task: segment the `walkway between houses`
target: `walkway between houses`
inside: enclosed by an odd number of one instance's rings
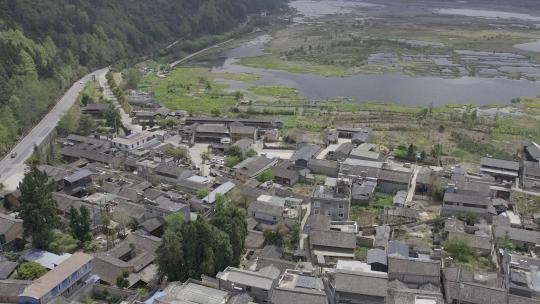
[[[406,203],[412,202],[412,200],[413,200],[416,188],[416,182],[417,178],[420,168],[420,166],[416,165],[414,167],[413,176],[410,183],[406,200]]]
[[[116,97],[112,92],[107,82],[106,74],[102,74],[98,79],[100,85],[103,89],[104,98],[112,102],[116,109],[120,112],[122,125],[129,130],[134,130],[141,131],[143,126],[133,124],[132,119],[124,110],[118,101]]]

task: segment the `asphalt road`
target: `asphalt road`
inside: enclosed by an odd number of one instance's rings
[[[22,179],[24,175],[25,167],[25,161],[33,154],[34,146],[41,144],[44,139],[48,137],[50,133],[54,130],[57,124],[66,111],[74,104],[79,94],[84,88],[87,82],[92,80],[93,74],[97,78],[107,73],[108,67],[88,74],[74,83],[70,89],[65,92],[65,93],[56,104],[42,120],[21,140],[17,144],[0,162],[0,182],[4,184],[5,188],[9,190],[14,190]],[[14,158],[10,157],[14,151],[18,155]]]

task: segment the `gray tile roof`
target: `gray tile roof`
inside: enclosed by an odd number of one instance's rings
[[[391,240],[388,244],[387,251],[388,254],[398,254],[404,257],[408,257],[409,255],[409,246],[404,243],[400,241],[395,240]]]
[[[490,274],[481,273],[477,274],[470,272],[463,268],[459,269],[454,267],[445,267],[443,270],[443,285],[447,301],[450,302],[455,299],[461,301],[482,304],[507,304],[507,293],[506,288],[503,288],[503,283],[495,274],[494,279],[485,279],[478,281],[479,278],[489,278]]]
[[[32,282],[31,280],[0,280],[0,295],[10,297],[15,297],[21,294]]]
[[[298,172],[294,170],[290,170],[285,168],[276,167],[272,167],[271,170],[275,177],[291,179],[295,179],[299,178],[299,174]]]
[[[13,225],[22,223],[22,221],[21,219],[17,219],[8,215],[1,213],[0,214],[0,235],[3,234],[7,233],[13,226]]]
[[[66,176],[70,175],[72,171],[66,169],[48,165],[41,165],[37,168],[41,171],[46,173],[49,177],[55,181],[62,181]]]
[[[225,125],[217,124],[200,124],[196,126],[195,131],[198,133],[212,133],[227,134],[229,133]]]
[[[157,299],[156,303],[181,304],[225,304],[230,298],[230,294],[227,292],[212,288],[192,282],[188,281],[186,283],[174,282],[170,283],[165,290],[165,295]]]
[[[353,233],[329,230],[329,231],[316,230],[312,230],[309,236],[310,242],[312,246],[321,246],[338,248],[351,249],[356,248],[356,235]]]
[[[263,156],[258,156],[256,157],[249,158],[234,166],[234,169],[238,171],[243,174],[251,177],[257,174],[261,171],[275,163],[275,160],[267,158]]]
[[[295,288],[296,289],[275,288],[271,296],[271,303],[276,304],[292,304],[290,303],[299,304],[328,304],[328,300],[326,294],[323,292],[317,292]]]
[[[308,162],[308,167],[312,166],[316,166],[328,168],[337,170],[339,165],[337,161],[328,160],[320,159],[310,159]]]
[[[519,163],[514,161],[503,160],[499,159],[484,157],[482,157],[480,162],[481,166],[493,167],[497,168],[506,169],[504,170],[518,171],[519,169]]]
[[[404,274],[416,276],[424,276],[437,277],[440,275],[441,263],[440,261],[428,260],[416,259],[405,257],[403,257],[398,254],[392,254],[388,256],[388,270],[389,274],[393,273],[398,274]]]
[[[528,230],[509,227],[500,226],[496,226],[493,228],[494,238],[500,238],[505,237],[506,234],[512,240],[524,242],[534,244],[540,244],[540,232]]]
[[[80,180],[84,178],[90,177],[92,174],[92,172],[88,170],[84,169],[81,169],[72,174],[65,177],[64,180],[70,183],[72,183]]]
[[[230,129],[231,134],[253,134],[255,133],[257,129],[255,127],[249,126],[236,126],[232,125],[231,124]]]
[[[379,176],[379,180],[386,181],[395,182],[405,184],[409,183],[410,179],[412,178],[412,174],[408,172],[384,170],[385,169],[381,170]]]
[[[299,149],[291,156],[290,160],[292,161],[303,160],[307,160],[311,159],[315,157],[319,154],[322,149],[320,146],[316,145],[305,145]]]
[[[477,192],[459,189],[458,191],[453,193],[451,192],[446,192],[443,199],[446,202],[461,203],[475,205],[479,205],[486,206],[492,204],[488,196],[484,196]]]
[[[341,269],[337,268],[335,275],[335,286],[336,292],[379,297],[386,297],[388,277],[387,273],[381,272],[368,271],[351,269]]]
[[[530,178],[540,177],[540,163],[536,162],[524,161],[523,164],[523,175],[526,177],[532,177]]]
[[[531,157],[537,160],[540,159],[540,147],[536,144],[532,142],[530,142],[525,145],[526,152],[527,151]]]
[[[335,153],[342,153],[346,155],[349,155],[353,149],[354,147],[352,143],[348,142],[344,143],[343,143],[336,148]]]
[[[386,251],[381,249],[375,248],[371,249],[369,249],[367,255],[367,264],[379,263],[380,264],[387,265],[387,258]]]
[[[278,217],[280,217],[284,214],[285,207],[278,206],[258,201],[255,201],[249,206],[248,211],[248,216],[252,216],[252,212],[258,213],[262,213]]]
[[[279,276],[279,269],[276,273],[272,271],[268,273],[264,272],[258,272],[250,271],[232,267],[227,267],[224,271],[220,272],[216,275],[216,278],[228,282],[240,284],[245,286],[249,286],[266,290],[271,290]]]
[[[373,246],[376,247],[380,247],[385,248],[387,247],[390,236],[391,231],[391,227],[387,225],[382,225],[384,226],[379,226],[375,227],[375,232],[376,230]]]
[[[13,262],[8,260],[0,260],[0,280],[3,280],[8,278],[14,271],[17,268],[18,264],[17,262]]]
[[[329,230],[330,226],[331,219],[327,216],[320,214],[310,214],[307,220],[305,225],[310,227],[311,229],[320,230]]]

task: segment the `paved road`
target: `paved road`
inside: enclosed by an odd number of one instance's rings
[[[61,98],[56,104],[42,120],[0,161],[0,182],[4,184],[5,188],[9,190],[15,190],[24,175],[25,165],[25,161],[33,154],[34,146],[41,144],[43,140],[47,138],[55,128],[58,122],[66,111],[74,104],[79,94],[84,88],[86,83],[92,80],[92,75],[100,76],[105,75],[108,69],[103,69],[92,72],[77,81],[72,86]],[[17,152],[17,157],[11,158],[11,152]]]
[[[190,59],[207,51],[211,49],[219,47],[230,42],[234,40],[235,39],[229,39],[229,40],[216,44],[196,52],[189,55],[185,57],[170,64],[170,68],[173,68],[178,65]]]

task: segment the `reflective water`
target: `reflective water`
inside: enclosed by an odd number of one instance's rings
[[[540,52],[540,40],[539,40],[535,42],[534,42],[519,44],[514,45],[513,47],[519,49],[531,52]]]
[[[529,96],[533,97],[540,94],[540,87],[537,82],[499,78],[464,77],[456,78],[428,77],[414,77],[396,73],[392,73],[373,75],[356,75],[348,77],[328,77],[312,74],[292,73],[285,71],[271,70],[241,66],[236,63],[238,58],[263,54],[264,43],[269,40],[270,36],[264,35],[237,48],[223,53],[220,57],[205,61],[200,63],[212,66],[216,72],[227,72],[238,73],[243,72],[259,74],[263,77],[251,83],[223,80],[234,89],[244,89],[252,85],[265,86],[286,86],[295,88],[303,95],[313,100],[322,100],[345,97],[355,101],[379,101],[392,102],[408,105],[441,105],[451,103],[496,104],[509,103],[511,99],[520,96]]]
[[[487,10],[471,9],[459,9],[443,8],[438,9],[433,10],[439,14],[452,15],[456,15],[472,17],[477,17],[494,19],[498,18],[503,19],[518,19],[526,21],[540,21],[540,16],[535,16],[527,14],[508,12]]]

